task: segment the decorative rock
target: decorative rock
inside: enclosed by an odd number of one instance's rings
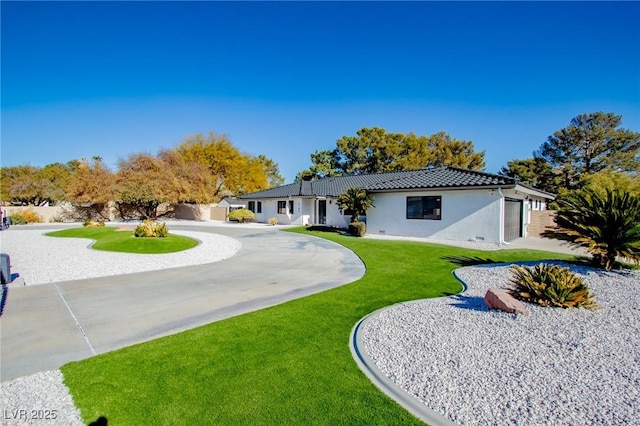
[[[513,313],[526,314],[526,308],[524,304],[515,298],[504,289],[496,288],[489,288],[484,297],[485,305],[490,309],[498,309],[506,312]]]

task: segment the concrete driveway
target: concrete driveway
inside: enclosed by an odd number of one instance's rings
[[[189,329],[219,320],[281,303],[351,282],[363,276],[365,268],[360,259],[352,252],[337,244],[318,238],[264,228],[221,227],[174,225],[174,229],[214,233],[236,238],[243,246],[233,258],[215,263],[108,277],[70,281],[25,287],[10,284],[7,288],[4,311],[0,320],[0,382],[46,370],[56,369],[66,363]]]

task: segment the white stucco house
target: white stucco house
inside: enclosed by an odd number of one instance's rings
[[[553,194],[519,184],[515,179],[504,176],[449,167],[327,178],[315,181],[303,181],[244,195],[240,197],[254,213],[258,222],[265,222],[272,217],[278,218],[278,224],[322,224],[347,228],[351,218],[338,209],[336,199],[349,187],[363,188],[373,195],[375,206],[366,212],[367,234],[378,234],[466,241],[473,240],[500,244],[526,235],[531,210],[545,210],[548,201],[555,199]]]

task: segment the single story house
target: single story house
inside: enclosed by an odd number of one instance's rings
[[[296,224],[300,225],[319,224],[342,227],[347,227],[352,218],[340,210],[336,199],[350,187],[365,188],[374,198],[374,207],[368,210],[366,215],[367,233],[464,241],[480,241],[500,244],[526,235],[531,210],[545,210],[548,202],[554,199],[554,195],[519,183],[513,178],[494,174],[449,167],[325,178],[314,181],[303,181],[248,194],[240,197],[254,213],[258,222],[264,222],[273,217],[277,218],[279,224]]]

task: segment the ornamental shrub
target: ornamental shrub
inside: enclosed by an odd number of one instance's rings
[[[105,222],[103,221],[86,220],[83,224],[84,227],[103,227],[105,226]]]
[[[254,220],[255,218],[254,213],[251,211],[247,209],[238,209],[231,211],[228,215],[228,219],[231,221],[236,221],[240,223],[243,223],[250,220]]]
[[[39,214],[31,207],[29,208],[12,212],[9,216],[12,224],[16,224],[43,223],[45,218]]]
[[[146,219],[144,222],[137,226],[134,233],[135,237],[144,238],[163,238],[168,236],[168,230],[164,222],[159,222]]]
[[[8,216],[8,217],[12,225],[20,225],[27,224],[27,223],[23,216],[15,214],[12,214]]]
[[[351,235],[359,237],[363,237],[365,235],[366,231],[366,224],[362,222],[353,222],[349,224],[349,226],[348,231]]]
[[[513,275],[510,281],[513,286],[509,291],[513,296],[521,300],[545,306],[568,308],[574,307],[597,308],[598,306],[595,302],[592,294],[582,278],[573,273],[567,268],[542,263],[532,268],[514,265],[510,267]]]

